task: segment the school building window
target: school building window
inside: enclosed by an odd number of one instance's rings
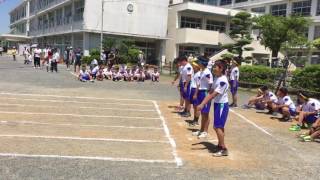
[[[228,5],[232,4],[232,0],[221,0],[220,3],[221,7],[223,5]]]
[[[314,33],[314,39],[320,38],[320,26],[315,26]]]
[[[256,13],[265,14],[266,10],[266,7],[255,7],[257,8],[252,8],[251,11],[252,12]]]
[[[286,16],[287,10],[287,4],[278,4],[280,5],[275,5],[271,6],[271,15],[276,16]]]
[[[179,46],[179,56],[189,56],[191,54],[195,56],[196,56],[200,55],[200,51],[199,47],[189,46]]]
[[[183,28],[188,28],[201,29],[202,25],[202,21],[201,18],[197,18],[182,16],[181,19],[181,23],[180,27]]]
[[[320,14],[320,0],[317,1],[317,6],[316,15],[319,16]]]
[[[296,15],[307,16],[309,16],[311,12],[311,0],[306,1],[294,2],[292,8],[292,13]]]
[[[225,32],[226,26],[227,25],[223,22],[211,20],[207,20],[206,29],[206,30],[217,31],[221,32]]]
[[[235,3],[239,3],[246,2],[249,0],[235,0]]]

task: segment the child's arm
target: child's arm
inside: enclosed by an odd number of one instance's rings
[[[219,93],[215,91],[214,91],[207,96],[206,97],[201,103],[198,107],[198,110],[201,111],[206,104],[218,95],[219,95]]]
[[[179,80],[180,76],[180,73],[177,73],[173,81],[172,80],[172,85],[174,85],[178,78]]]

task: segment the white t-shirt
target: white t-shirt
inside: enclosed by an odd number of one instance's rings
[[[291,96],[286,96],[282,98],[279,98],[278,103],[280,105],[288,105],[289,107],[289,109],[294,110],[296,109],[296,107],[294,103],[290,97]]]
[[[193,74],[193,69],[190,63],[188,63],[183,67],[181,77],[183,82],[186,82],[188,78],[189,75],[191,75],[191,79]]]
[[[215,79],[213,83],[213,88],[215,92],[219,93],[219,95],[218,95],[214,98],[214,102],[217,103],[228,103],[228,91],[229,85],[227,77],[224,74],[223,76],[217,77]]]
[[[57,51],[53,56],[53,61],[58,62],[60,58],[60,55]]]
[[[230,76],[230,80],[235,80],[239,81],[239,78],[240,72],[238,67],[234,67],[231,71]]]
[[[320,109],[320,104],[319,100],[311,98],[310,98],[308,102],[304,103],[302,106],[302,111],[307,112],[313,112],[318,111],[319,113]]]
[[[214,61],[210,60],[209,61],[207,67],[210,71],[211,71],[215,63]]]
[[[200,85],[201,73],[201,71],[197,71],[199,72],[195,73],[191,81],[191,88],[197,88],[198,85]]]
[[[34,56],[38,58],[40,58],[41,53],[41,49],[35,49],[34,52]]]
[[[209,90],[210,86],[210,83],[212,86],[213,82],[213,76],[209,69],[208,68],[204,69],[201,73],[200,78],[200,85],[199,90]]]
[[[264,94],[264,100],[268,100],[266,101],[270,100],[275,103],[279,100],[278,99],[273,92],[269,91],[265,96]]]
[[[80,76],[83,77],[89,76],[90,74],[87,70],[83,71],[84,70],[80,70]]]
[[[96,74],[99,70],[99,66],[97,66],[92,69],[92,74]]]

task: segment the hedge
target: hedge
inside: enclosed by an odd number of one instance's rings
[[[316,92],[320,92],[320,65],[310,65],[312,66],[308,66],[303,69],[298,70],[293,73],[293,77],[291,83],[291,87],[298,89],[311,91]]]
[[[283,69],[275,68],[271,68],[264,66],[246,66],[246,65],[240,67],[240,82],[246,84],[256,84],[257,86],[264,85],[274,86],[281,76],[284,71]]]

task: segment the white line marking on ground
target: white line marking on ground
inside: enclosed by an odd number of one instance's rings
[[[124,103],[96,103],[90,102],[76,101],[60,100],[56,100],[40,99],[32,99],[16,98],[0,97],[0,99],[17,100],[29,101],[42,102],[53,102],[70,103],[87,104],[100,106],[105,105],[112,105],[129,106],[137,106],[148,107],[152,107],[153,105],[136,104]]]
[[[76,137],[58,136],[44,136],[26,135],[4,135],[0,134],[0,137],[6,138],[32,138],[49,139],[54,139],[67,140],[71,140],[88,141],[101,141],[118,142],[136,143],[170,143],[167,141],[161,141],[143,140],[136,140],[122,139],[118,139],[100,138],[88,138]]]
[[[255,127],[261,131],[274,139],[279,142],[283,145],[284,145],[293,151],[295,151],[300,158],[303,159],[303,157],[302,157],[300,152],[295,148],[291,146],[286,142],[277,137],[274,136],[270,133],[261,127],[259,126],[255,123],[251,121],[247,118],[231,109],[230,108],[230,112],[231,112],[238,116],[247,122]]]
[[[12,157],[31,158],[48,158],[65,159],[84,160],[96,160],[105,161],[124,162],[128,162],[147,163],[175,163],[175,161],[165,160],[153,160],[141,159],[123,158],[104,157],[100,157],[82,156],[70,156],[52,155],[38,155],[20,154],[4,153],[0,153],[0,156],[5,157]]]
[[[16,93],[0,92],[1,95],[11,95],[20,96],[24,96],[47,97],[63,98],[67,98],[84,99],[101,100],[108,100],[125,101],[134,101],[147,102],[151,102],[152,104],[152,100],[136,99],[132,99],[110,98],[104,98],[90,97],[74,96],[66,96],[56,95],[46,94],[48,95],[42,94],[34,94],[20,93]]]
[[[10,106],[27,107],[33,107],[50,108],[59,108],[59,106],[46,106],[42,105],[38,106],[34,105],[16,104],[6,103],[0,103],[0,106]],[[89,109],[106,110],[118,110],[122,111],[125,109],[121,108],[109,108],[93,107],[80,107],[74,106],[76,107],[68,106],[68,108],[72,108],[85,109]],[[133,109],[127,109],[124,111],[145,112],[157,112],[154,110],[149,110]]]
[[[73,124],[59,124],[49,123],[45,123],[30,121],[0,121],[0,124],[4,125],[13,124],[30,125],[40,125],[57,126],[70,126],[87,127],[91,127],[108,128],[113,128],[130,129],[141,129],[158,130],[163,130],[162,128],[154,127],[145,127],[127,126],[113,126],[95,125],[91,125]]]
[[[72,114],[68,114],[50,113],[42,113],[24,112],[18,112],[4,111],[0,111],[0,114],[16,114],[33,115],[40,115],[57,116],[63,116],[80,117],[103,118],[112,118],[129,119],[152,119],[156,120],[161,118],[147,117],[138,117],[120,116],[112,116],[94,115],[90,115]]]
[[[274,136],[263,128],[259,126],[255,123],[250,120],[239,113],[235,112],[234,110],[230,109],[230,111],[239,117],[244,120],[248,123],[252,125],[264,133],[272,137]]]
[[[175,140],[171,137],[169,129],[163,116],[162,115],[162,114],[160,110],[159,106],[156,101],[153,101],[153,103],[159,115],[162,122],[162,125],[164,129],[165,134],[169,141],[172,148],[172,153],[174,157],[176,163],[178,167],[179,167],[183,165],[182,159],[179,157],[177,153]]]

